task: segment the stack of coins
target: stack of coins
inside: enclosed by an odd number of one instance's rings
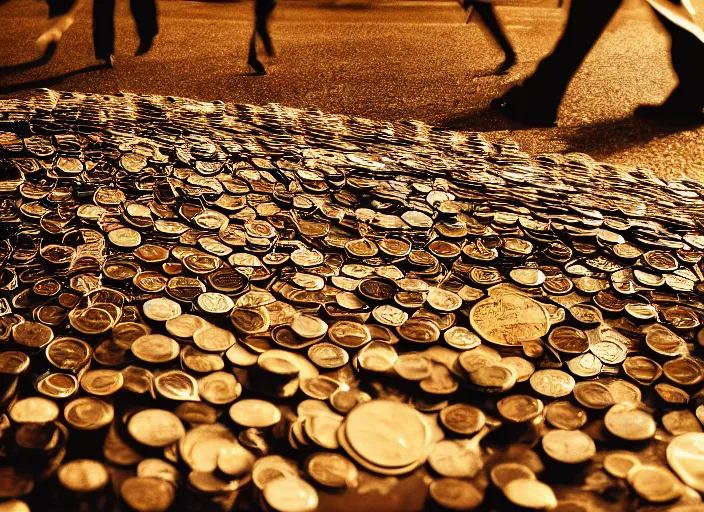
[[[213,507],[280,511],[359,510],[374,490],[405,498],[369,504],[370,509],[508,509],[625,510],[659,504],[674,510],[701,509],[704,407],[704,328],[704,185],[684,178],[665,181],[642,169],[629,171],[598,163],[583,155],[527,155],[512,143],[493,144],[478,134],[451,132],[415,122],[386,123],[272,106],[258,107],[152,96],[104,96],[43,91],[25,99],[0,101],[0,475],[0,496],[12,510],[36,509],[49,498],[83,509],[166,510]]]

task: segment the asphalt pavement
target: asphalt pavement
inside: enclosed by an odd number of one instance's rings
[[[494,140],[514,139],[528,152],[584,152],[599,160],[631,166],[649,167],[662,176],[686,175],[700,179],[704,177],[704,127],[683,127],[632,119],[632,111],[639,103],[662,102],[676,82],[669,68],[668,40],[642,0],[629,0],[619,12],[571,84],[556,128],[529,129],[506,121],[488,108],[489,101],[529,74],[541,58],[549,52],[559,36],[567,9],[558,7],[557,0],[503,0],[498,11],[519,54],[520,64],[507,76],[495,76],[490,72],[501,60],[501,54],[476,23],[464,24],[463,12],[456,3],[441,1],[396,1],[313,3],[303,0],[281,0],[271,30],[279,56],[266,62],[269,73],[265,76],[250,76],[246,62],[247,46],[252,24],[252,4],[244,1],[223,3],[170,0],[160,2],[160,34],[151,53],[140,58],[132,55],[138,44],[127,1],[118,2],[116,69],[97,69],[91,41],[90,0],[84,0],[74,26],[67,32],[51,62],[37,67],[22,65],[39,57],[34,41],[46,25],[47,4],[40,0],[4,0],[0,5],[0,98],[20,94],[31,88],[48,87],[60,90],[112,93],[124,91],[259,104],[277,102],[288,106],[388,120],[415,119],[455,129],[486,132]],[[704,14],[704,0],[693,2]]]

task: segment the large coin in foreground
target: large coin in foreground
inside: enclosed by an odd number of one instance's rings
[[[379,466],[386,467],[399,467],[409,465],[427,456],[427,444],[429,431],[427,425],[419,413],[409,405],[387,400],[374,400],[357,406],[348,414],[346,425],[346,434],[352,448],[362,457]]]
[[[470,323],[474,330],[482,337],[488,341],[497,344],[507,346],[519,345],[524,342],[535,340],[540,338],[548,333],[550,326],[548,313],[538,302],[526,296],[515,293],[508,292],[489,297],[475,304],[470,311]]]
[[[674,438],[667,447],[667,459],[669,464],[672,469],[683,482],[700,492],[704,492],[704,433],[685,433]]]

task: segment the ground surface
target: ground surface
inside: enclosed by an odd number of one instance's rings
[[[280,54],[265,77],[247,76],[246,47],[252,20],[250,3],[160,2],[161,32],[151,53],[141,59],[130,56],[138,44],[126,2],[119,2],[118,14],[117,69],[96,69],[92,51],[89,0],[81,7],[76,24],[69,31],[52,61],[47,66],[24,69],[15,66],[38,57],[33,42],[46,24],[47,4],[37,0],[6,0],[0,4],[0,91],[12,95],[34,86],[76,91],[153,93],[259,104],[276,101],[284,105],[382,119],[416,119],[453,128],[486,132],[493,139],[511,138],[529,152],[583,151],[601,160],[622,164],[647,166],[668,177],[684,173],[697,178],[704,176],[704,129],[666,126],[633,120],[630,114],[637,103],[662,101],[675,83],[668,66],[668,41],[643,3],[634,0],[623,7],[572,84],[561,112],[558,129],[529,129],[509,124],[487,108],[489,100],[529,73],[543,55],[549,52],[560,32],[565,10],[548,0],[528,1],[499,8],[522,62],[509,77],[492,77],[490,71],[500,60],[500,55],[476,24],[464,25],[462,12],[454,2],[385,2],[367,8],[354,4],[322,6],[300,1],[282,2],[275,14],[273,36]],[[704,13],[704,1],[694,3]]]

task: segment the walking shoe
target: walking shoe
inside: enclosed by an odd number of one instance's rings
[[[508,74],[508,72],[516,63],[516,57],[515,53],[511,54],[507,54],[503,62],[495,69],[494,74],[497,75],[503,75]]]
[[[543,105],[537,100],[525,97],[522,87],[514,87],[501,97],[493,99],[490,104],[491,108],[496,110],[509,119],[528,125],[538,127],[552,127],[556,126],[557,112],[557,108]]]
[[[138,48],[135,53],[135,56],[139,56],[143,55],[147,53],[151,50],[153,43],[153,39],[155,38],[148,38],[150,39],[140,41],[140,44]]]
[[[102,67],[108,68],[109,69],[113,69],[114,67],[114,55],[110,54],[111,55],[103,56],[97,56],[97,60],[102,61]]]

